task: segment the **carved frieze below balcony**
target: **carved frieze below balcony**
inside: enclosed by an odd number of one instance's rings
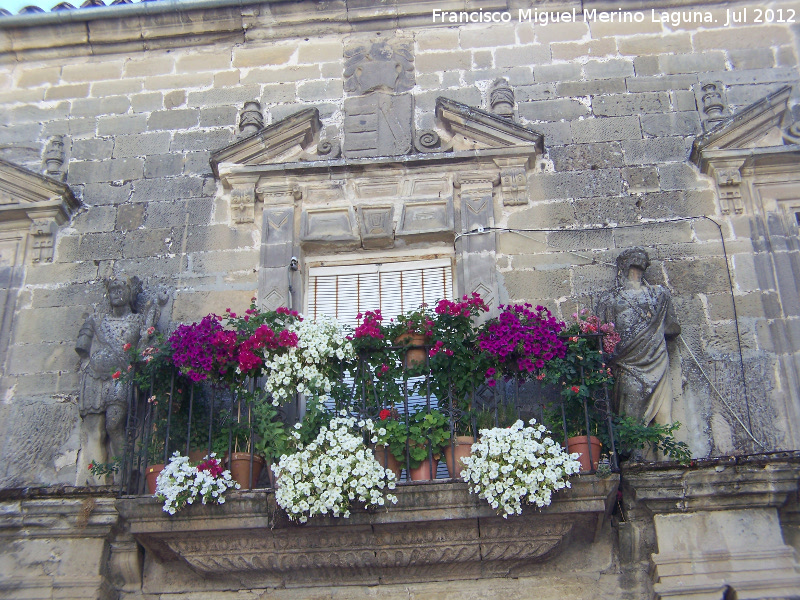
[[[196,571],[214,576],[239,572],[248,576],[295,583],[350,582],[400,582],[508,575],[510,571],[531,563],[544,561],[557,554],[566,541],[580,538],[591,542],[615,500],[619,477],[600,479],[590,475],[573,479],[572,489],[557,493],[551,506],[541,510],[527,506],[523,515],[502,519],[484,502],[469,494],[463,482],[413,483],[397,487],[398,504],[389,509],[370,513],[354,510],[350,518],[315,518],[302,527],[291,523],[277,507],[272,490],[230,493],[224,506],[192,506],[173,517],[163,512],[160,503],[150,497],[122,498],[116,505],[136,539],[163,562],[182,558]]]

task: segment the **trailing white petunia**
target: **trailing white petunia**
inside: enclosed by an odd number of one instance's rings
[[[173,515],[179,510],[199,498],[204,505],[210,502],[221,504],[225,503],[224,492],[231,488],[239,489],[240,485],[232,480],[230,471],[223,469],[213,453],[197,466],[189,465],[189,457],[183,456],[176,450],[165,468],[159,474],[157,478],[155,497],[164,502],[163,510]]]
[[[461,475],[469,485],[470,492],[484,499],[505,519],[511,514],[521,514],[523,502],[541,507],[550,505],[553,491],[571,487],[568,477],[581,471],[577,453],[569,454],[547,434],[551,433],[542,425],[536,426],[536,419],[531,419],[529,428],[520,419],[509,428],[496,428],[480,430],[480,440],[473,445],[471,456],[461,459],[465,467]]]
[[[304,394],[309,400],[316,400],[323,403],[327,400],[333,385],[332,380],[342,375],[331,370],[333,364],[342,360],[354,358],[354,350],[351,342],[346,339],[346,333],[340,324],[334,319],[322,316],[314,320],[304,320],[290,325],[289,329],[295,332],[298,336],[297,346],[285,349],[280,353],[268,356],[265,365],[265,370],[268,374],[264,387],[273,399],[273,404],[278,405],[294,398],[296,393]]]
[[[326,515],[349,517],[352,502],[362,502],[366,508],[384,506],[387,502],[396,503],[398,499],[388,491],[395,488],[394,473],[382,467],[369,449],[365,447],[361,433],[356,430],[356,419],[342,416],[332,419],[328,427],[322,427],[314,441],[304,447],[300,445],[296,453],[281,456],[277,465],[272,466],[276,479],[276,501],[292,520],[303,523],[315,515]],[[363,421],[363,428],[370,432],[375,431],[372,421]]]

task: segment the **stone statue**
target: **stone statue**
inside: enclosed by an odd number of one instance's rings
[[[142,312],[136,312],[137,298],[141,291],[141,285],[137,277],[107,278],[106,286],[110,310],[94,314],[87,318],[80,330],[75,350],[84,361],[82,368],[82,377],[79,407],[82,420],[81,444],[84,463],[89,461],[108,462],[114,457],[122,459],[125,446],[125,428],[129,394],[132,388],[126,377],[130,363],[129,348],[144,349],[153,334],[160,314],[161,297],[158,303],[148,302]]]
[[[616,380],[613,397],[616,413],[630,416],[648,425],[653,422],[660,424],[672,424],[672,390],[669,373],[669,358],[665,339],[680,335],[681,329],[674,312],[669,291],[661,285],[650,285],[642,277],[650,263],[648,255],[644,248],[634,247],[623,251],[617,258],[617,276],[615,288],[602,294],[596,314],[605,322],[613,322],[621,338],[612,359]]]

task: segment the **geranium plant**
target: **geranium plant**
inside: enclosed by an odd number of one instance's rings
[[[408,434],[408,441],[410,464],[411,469],[418,467],[431,456],[435,459],[439,459],[444,448],[448,445],[451,435],[449,418],[439,410],[422,407],[409,417]]]
[[[363,437],[357,429],[357,425],[374,433],[374,426],[371,421],[356,422],[355,418],[342,415],[332,419],[328,425],[321,428],[316,438],[308,444],[302,444],[300,431],[293,432],[293,436],[298,443],[296,452],[283,455],[273,469],[277,481],[276,500],[291,520],[304,523],[316,515],[327,515],[349,517],[353,502],[363,503],[366,508],[384,506],[387,502],[396,503],[398,498],[389,492],[395,487],[394,474],[381,466],[363,442]]]
[[[155,496],[164,503],[163,510],[173,515],[188,504],[192,504],[199,498],[202,504],[212,503],[221,504],[225,502],[224,493],[229,489],[234,488],[238,489],[240,485],[232,481],[230,471],[224,470],[213,453],[196,466],[191,465],[188,457],[182,456],[176,451],[165,468],[158,474]]]
[[[464,465],[462,477],[469,485],[470,492],[486,500],[504,519],[513,514],[521,514],[523,503],[544,507],[551,503],[553,492],[570,487],[569,476],[580,472],[580,465],[575,454],[568,454],[550,437],[548,429],[531,418],[527,428],[520,419],[509,428],[481,429],[479,441],[472,446],[472,455],[461,459]]]

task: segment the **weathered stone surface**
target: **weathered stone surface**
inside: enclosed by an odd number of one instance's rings
[[[596,196],[618,195],[622,188],[622,181],[619,170],[613,169],[602,169],[593,171],[554,173],[542,173],[531,177],[531,199],[536,200],[545,200],[557,198],[586,198]]]
[[[577,143],[600,142],[618,140],[638,139],[642,137],[640,122],[638,117],[628,116],[624,117],[604,117],[571,122],[571,126],[574,139]]]
[[[609,143],[579,144],[552,148],[549,154],[557,171],[587,170],[605,169],[624,166],[624,159],[621,144],[617,142],[607,142]]]
[[[521,102],[519,106],[520,116],[533,120],[549,121],[572,120],[588,115],[590,111],[583,103],[574,100],[566,99],[557,99],[553,100],[546,100],[526,102]]]
[[[669,111],[669,96],[665,93],[642,93],[638,94],[631,94],[600,96],[594,97],[592,101],[592,111],[595,116],[615,116],[638,115],[644,113],[661,113]]]

